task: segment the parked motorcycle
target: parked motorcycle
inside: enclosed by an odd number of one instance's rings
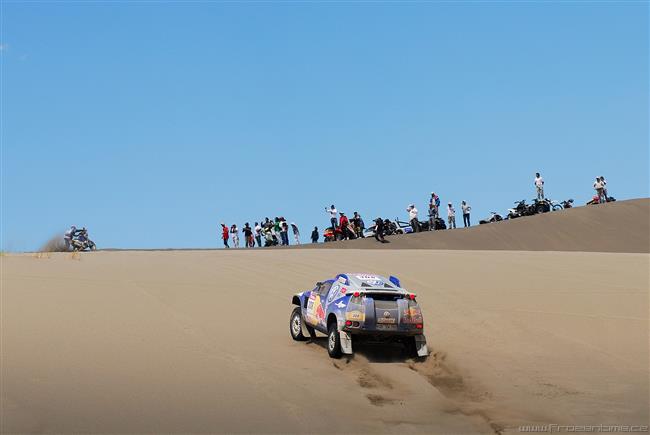
[[[531,215],[530,205],[526,204],[525,199],[520,201],[514,201],[515,207],[508,209],[508,213],[507,218],[509,219],[513,219],[517,218]]]
[[[566,209],[574,207],[573,206],[574,199],[569,199],[568,200],[562,201],[561,204],[562,208]]]
[[[479,221],[479,224],[485,224],[497,222],[502,221],[503,219],[499,214],[495,212],[491,212],[491,216],[489,218],[485,219]]]
[[[545,213],[551,211],[553,205],[551,201],[547,199],[534,199],[530,211],[530,215],[539,214]]]
[[[600,199],[599,199],[598,195],[594,195],[591,200],[586,203],[586,205],[592,205],[601,203]],[[607,197],[606,200],[606,202],[613,202],[617,200],[613,197]]]

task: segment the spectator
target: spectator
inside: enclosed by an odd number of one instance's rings
[[[247,222],[242,230],[245,240],[245,247],[247,248],[254,247],[253,234],[253,230],[250,226],[248,222]]]
[[[607,188],[607,183],[604,177],[605,176],[600,176],[600,180],[603,187],[603,194],[607,203],[609,200],[609,198]]]
[[[319,236],[318,227],[314,227],[314,229],[311,234],[311,239],[312,243],[317,243],[318,241]]]
[[[257,244],[258,247],[262,247],[261,242],[262,229],[261,225],[257,222],[255,222],[255,226],[254,229],[255,233],[255,237]]]
[[[383,219],[379,216],[375,221],[375,239],[380,242],[385,243],[384,234],[385,228]]]
[[[593,186],[596,192],[596,194],[598,198],[598,203],[602,203],[606,202],[606,198],[604,194],[604,187],[600,177],[596,177],[596,181],[595,181]]]
[[[292,222],[291,225],[292,230],[294,237],[295,242],[298,246],[300,243],[300,235],[299,230],[296,224]]]
[[[229,230],[227,226],[223,223],[221,223],[222,231],[222,238],[224,245],[225,248],[229,248],[228,240],[229,238]]]
[[[418,210],[417,209],[414,204],[412,204],[408,206],[406,210],[409,214],[409,221],[411,226],[413,230],[413,232],[419,232]]]
[[[469,227],[471,226],[470,221],[470,215],[471,207],[463,200],[461,203],[461,207],[463,215],[463,219],[464,227]]]
[[[281,244],[285,246],[289,245],[288,233],[289,227],[284,217],[280,217],[280,228]]]
[[[448,217],[449,229],[456,228],[455,217],[455,210],[451,202],[449,202],[448,205]]]
[[[365,229],[365,225],[363,220],[359,214],[359,213],[355,211],[353,217],[352,222],[356,235],[359,239],[363,237],[363,230]]]
[[[345,239],[349,239],[349,221],[348,219],[343,212],[339,213],[340,217],[340,221],[339,224],[342,235]]]
[[[333,230],[335,231],[337,226],[337,210],[333,204],[332,204],[330,209],[325,208],[326,212],[330,213],[330,222]]]
[[[234,248],[239,248],[239,231],[236,224],[233,224],[230,230],[231,236],[233,243]]]
[[[439,218],[439,214],[440,198],[433,191],[431,194],[431,198],[429,204],[430,213],[431,215],[431,210],[433,210],[433,215],[434,219]]]
[[[536,173],[536,178],[535,176],[534,184],[536,188],[537,194],[537,199],[539,200],[543,200],[544,198],[544,181],[540,174],[541,173]]]

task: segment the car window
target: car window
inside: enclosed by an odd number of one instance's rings
[[[322,296],[326,296],[330,289],[332,285],[332,282],[325,282],[320,285],[318,290],[317,290],[320,295]]]

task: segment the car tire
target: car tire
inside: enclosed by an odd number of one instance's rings
[[[289,328],[290,326],[290,332],[293,340],[298,341],[304,341],[305,339],[302,330],[302,325],[303,321],[302,317],[301,308],[299,307],[295,307],[291,314],[290,319]]]
[[[341,357],[342,353],[341,349],[340,336],[336,322],[331,322],[328,328],[328,341],[327,348],[329,356],[337,359]]]
[[[415,337],[407,337],[404,342],[404,348],[405,354],[408,358],[412,358],[416,359],[419,358],[417,351],[416,340],[415,342]]]

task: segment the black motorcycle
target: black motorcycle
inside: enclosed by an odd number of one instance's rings
[[[491,212],[491,216],[489,218],[485,219],[479,221],[479,224],[485,224],[497,222],[502,221],[503,219],[500,215],[495,212]]]
[[[530,207],[530,215],[539,214],[550,212],[552,208],[552,204],[550,200],[546,199],[538,200],[540,199],[534,199]]]
[[[562,208],[566,209],[574,207],[573,206],[574,199],[569,199],[568,200],[562,201],[561,204]]]

